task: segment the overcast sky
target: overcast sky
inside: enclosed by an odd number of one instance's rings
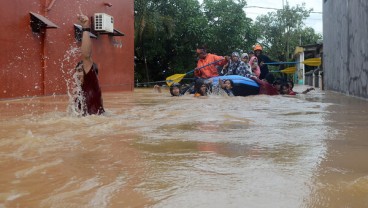
[[[304,2],[306,4],[306,8],[308,9],[312,8],[314,12],[318,12],[320,13],[311,13],[309,18],[306,20],[305,24],[310,27],[314,28],[314,30],[318,33],[323,34],[322,23],[322,8],[323,0],[288,0],[288,2],[290,6],[294,6],[298,4],[300,5]],[[283,3],[286,4],[287,0],[247,0],[247,7],[253,7],[251,6],[262,7],[273,8],[278,9],[282,9],[283,7]],[[254,21],[258,15],[266,14],[268,12],[276,11],[272,9],[258,8],[246,8],[245,10],[247,17],[252,18]],[[201,3],[204,1],[200,0],[198,1]]]
[[[288,2],[290,6],[294,6],[298,4],[300,5],[304,2],[306,4],[306,8],[308,9],[312,8],[313,12],[317,12],[319,13],[311,13],[309,18],[306,20],[305,24],[310,27],[314,28],[316,32],[322,34],[323,32],[322,25],[322,7],[323,1],[321,0],[288,0]],[[247,7],[253,6],[273,8],[282,9],[283,2],[285,5],[287,0],[247,0]],[[258,15],[265,14],[266,14],[267,12],[276,11],[271,9],[253,8],[246,8],[245,11],[246,11],[246,15],[254,20],[255,20]]]

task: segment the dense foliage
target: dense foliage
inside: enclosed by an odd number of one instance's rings
[[[304,4],[291,7],[287,4],[284,9],[258,16],[255,24],[259,32],[259,40],[262,44],[265,50],[268,51],[269,55],[275,59],[287,60],[291,58],[295,48],[299,46],[311,44],[314,44],[323,37],[319,34],[316,34],[313,28],[305,26],[304,21],[310,16],[311,9],[307,10]]]
[[[269,13],[259,18],[256,23],[246,16],[244,9],[246,5],[246,0],[203,0],[202,6],[197,0],[135,0],[135,54],[136,58],[135,79],[141,82],[164,80],[167,76],[178,73],[184,73],[196,67],[195,47],[199,45],[207,45],[211,53],[222,55],[229,55],[234,51],[249,51],[256,42],[261,42],[268,49],[276,54],[284,54],[299,45],[298,40],[303,39],[303,43],[315,41],[316,36],[313,29],[303,27],[303,22],[310,12],[303,7],[289,8]],[[284,47],[286,43],[288,48]]]

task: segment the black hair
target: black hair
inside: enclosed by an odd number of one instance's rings
[[[195,81],[195,85],[194,89],[195,87],[195,92],[201,94],[203,96],[204,96],[201,91],[200,88],[201,90],[202,85],[206,85],[207,89],[208,87],[208,86],[203,79],[198,79]]]
[[[82,60],[78,62],[75,68],[76,71],[80,71],[78,70],[82,69],[84,70],[82,63],[83,65],[83,61]],[[96,74],[97,76],[98,74],[98,70],[99,72],[97,64],[93,62],[92,68],[95,70]]]
[[[294,85],[293,81],[289,80],[287,82],[290,86],[291,89],[293,89]]]
[[[195,88],[196,90],[200,89],[203,84],[204,84],[204,80],[202,79],[197,79],[195,82]]]
[[[266,79],[268,83],[273,84],[275,80],[275,78],[273,74],[272,73],[268,73],[265,78]]]
[[[234,83],[233,80],[229,79],[226,79],[222,82],[226,83],[224,82],[229,81],[231,85],[231,87],[234,87]]]
[[[198,47],[197,45],[197,49],[198,49],[202,50],[206,52],[207,50],[207,46],[205,45],[199,45]]]
[[[273,81],[273,85],[280,85],[284,83],[281,78],[276,78],[274,82]]]
[[[174,96],[179,96],[177,95],[176,95],[173,93],[173,89],[176,87],[179,88],[179,95],[181,93],[181,85],[178,83],[173,83],[170,87],[170,89],[169,90],[171,95]]]
[[[285,94],[283,92],[283,88],[286,87],[286,88],[290,88],[290,85],[287,83],[282,83],[280,87],[280,94]]]

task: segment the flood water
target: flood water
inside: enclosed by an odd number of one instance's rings
[[[212,96],[205,98],[195,98],[191,96],[170,97],[168,92],[155,93],[150,89],[136,89],[134,93],[103,93],[104,103],[108,115],[102,116],[74,117],[67,114],[68,96],[54,96],[0,101],[0,207],[99,207],[250,207],[254,208],[337,207],[368,207],[368,101],[317,90],[309,94],[292,97],[278,96],[262,96],[234,97]],[[303,87],[298,86],[297,91],[302,91]]]

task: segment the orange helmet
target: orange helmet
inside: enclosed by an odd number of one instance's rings
[[[263,49],[261,45],[260,44],[256,44],[254,48],[254,51],[259,50],[261,50],[262,52]]]

